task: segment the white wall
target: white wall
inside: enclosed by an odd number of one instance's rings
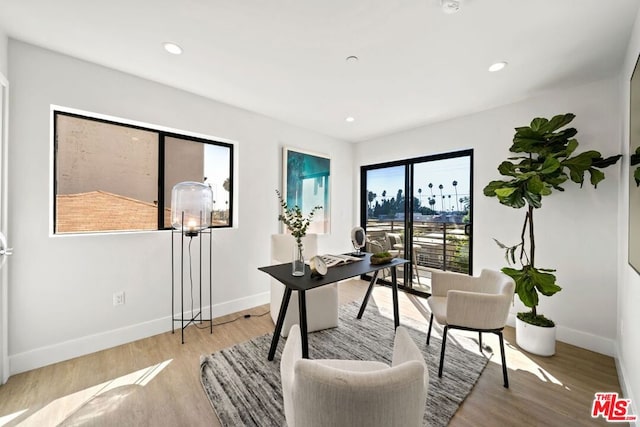
[[[59,105],[237,141],[236,209],[238,215],[236,228],[214,231],[214,315],[220,315],[268,302],[269,279],[256,268],[269,263],[269,235],[279,231],[277,199],[274,190],[281,187],[281,147],[285,145],[328,154],[332,157],[332,235],[319,238],[321,252],[350,249],[353,149],[352,145],[182,91],[10,39],[9,46],[9,74],[11,82],[10,213],[12,242],[15,249],[10,275],[9,348],[11,372],[15,373],[165,331],[170,329],[170,234],[165,232],[49,237],[51,177],[50,148],[50,104]],[[126,291],[126,305],[112,306],[112,293]]]
[[[556,114],[572,112],[578,116],[572,124],[580,131],[577,136],[581,150],[598,149],[606,156],[619,153],[620,128],[619,123],[620,106],[617,80],[606,80],[576,88],[555,91],[545,96],[370,141],[357,144],[354,159],[357,166],[470,148],[474,148],[474,271],[477,275],[482,268],[498,269],[505,266],[503,252],[492,242],[494,237],[503,242],[514,244],[518,242],[525,212],[500,205],[496,199],[485,197],[481,191],[490,180],[501,178],[496,167],[508,157],[515,127],[529,124],[534,117],[549,117]],[[557,279],[563,290],[551,298],[542,297],[540,312],[555,320],[558,326],[558,339],[606,354],[613,354],[616,327],[617,237],[617,194],[620,165],[605,170],[606,178],[595,191],[588,183],[581,189],[573,184],[567,184],[565,194],[555,194],[543,201],[543,207],[534,213],[536,236],[536,259],[538,267],[557,268]],[[355,189],[359,187],[359,171],[354,171]],[[518,300],[513,313],[524,308]]]
[[[8,65],[8,52],[7,54],[8,48],[8,38],[5,33],[1,26],[0,28],[0,73],[7,77],[8,71],[7,73],[8,68],[7,63]]]
[[[630,79],[640,52],[640,11],[630,40],[627,54],[621,76],[621,97],[620,106],[622,119],[622,130],[623,136],[620,149],[625,155],[621,174],[621,183],[619,189],[619,253],[618,257],[619,279],[618,304],[617,341],[618,369],[624,391],[627,397],[631,399],[634,409],[632,413],[637,414],[640,409],[640,405],[637,399],[640,399],[640,366],[637,362],[640,351],[640,331],[637,327],[640,323],[640,275],[633,270],[628,263],[628,235],[629,179],[629,131]],[[640,420],[635,424],[640,425]]]

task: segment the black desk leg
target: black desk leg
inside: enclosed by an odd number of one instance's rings
[[[399,319],[398,296],[397,273],[395,266],[391,268],[392,282],[393,309],[394,311],[394,323],[396,329],[400,324]]]
[[[306,298],[306,291],[302,290],[298,290],[299,304],[299,309],[300,325],[301,333],[302,355],[303,358],[308,359],[308,328],[307,321]]]
[[[376,270],[370,282],[370,284],[368,288],[360,308],[359,312],[357,316],[357,319],[361,319],[366,307],[372,291],[377,279],[378,274],[380,270]]]
[[[291,288],[285,287],[285,293],[284,293],[279,313],[268,356],[268,361],[273,361],[277,347],[277,346],[282,329],[286,313],[292,292]]]

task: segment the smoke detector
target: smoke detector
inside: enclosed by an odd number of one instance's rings
[[[448,14],[452,14],[458,12],[460,8],[460,1],[458,0],[441,0],[441,6],[444,13]]]

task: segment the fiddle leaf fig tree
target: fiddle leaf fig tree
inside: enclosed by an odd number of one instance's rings
[[[640,164],[640,146],[636,148],[635,153],[631,154],[630,159],[630,164],[631,166],[635,166]],[[636,185],[640,187],[640,166],[637,166],[634,172],[634,178]]]
[[[576,117],[572,113],[555,116],[551,119],[535,118],[529,126],[517,128],[510,151],[516,154],[499,165],[498,170],[505,179],[492,181],[484,188],[484,194],[489,197],[496,197],[501,204],[517,209],[526,208],[525,216],[519,243],[509,246],[495,240],[504,251],[509,267],[502,268],[503,272],[513,278],[516,284],[516,292],[525,306],[531,308],[531,312],[518,313],[518,319],[539,326],[555,326],[552,321],[537,313],[540,294],[550,297],[562,289],[556,282],[555,270],[537,267],[535,263],[536,251],[534,229],[534,210],[542,207],[542,199],[556,191],[563,192],[565,183],[572,182],[582,186],[588,173],[590,182],[594,187],[606,177],[601,170],[616,163],[621,156],[619,155],[603,158],[600,152],[593,150],[576,153],[579,144],[575,137],[577,129],[565,127]],[[514,268],[519,264],[521,268]]]

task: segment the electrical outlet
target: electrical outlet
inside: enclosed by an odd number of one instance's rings
[[[114,306],[121,305],[125,304],[125,293],[124,291],[120,291],[113,294],[113,304]]]

